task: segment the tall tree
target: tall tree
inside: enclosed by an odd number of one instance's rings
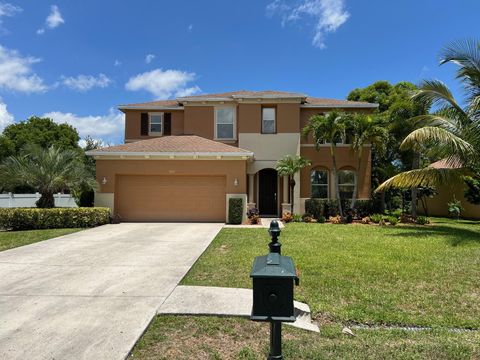
[[[426,114],[428,113],[428,108],[421,104],[412,100],[411,95],[417,88],[414,84],[407,82],[402,82],[392,85],[386,81],[378,81],[366,87],[353,90],[348,96],[348,100],[355,101],[366,101],[380,104],[377,113],[383,119],[389,135],[385,142],[385,151],[379,151],[374,144],[372,148],[372,185],[373,189],[377,188],[380,184],[389,178],[403,171],[412,169],[415,165],[414,152],[410,150],[401,150],[400,145],[403,140],[409,133],[415,129],[416,124],[407,120],[413,117]],[[385,199],[386,195],[385,191],[381,191],[382,208],[385,208]],[[414,199],[411,204],[417,204]],[[414,198],[415,200],[415,191],[413,191]]]
[[[353,194],[351,201],[351,209],[354,210],[356,201],[358,194],[358,176],[361,164],[363,160],[365,146],[370,145],[375,147],[376,151],[383,153],[385,149],[385,144],[388,138],[388,132],[381,117],[358,113],[351,115],[347,131],[351,136],[351,148],[356,158],[356,163],[357,175],[355,178],[355,184]]]
[[[33,116],[25,121],[9,125],[4,129],[3,134],[0,138],[0,155],[6,156],[19,153],[26,145],[32,144],[36,144],[43,148],[47,148],[53,146],[65,149],[79,149],[78,142],[80,139],[77,130],[68,124],[57,124],[52,119]]]
[[[335,194],[338,204],[339,213],[343,218],[344,214],[339,190],[338,175],[336,156],[337,143],[341,142],[345,134],[347,120],[350,115],[342,112],[332,111],[325,115],[315,115],[311,117],[308,124],[301,130],[304,137],[312,136],[317,150],[318,150],[321,144],[329,143],[330,153],[332,159]]]
[[[412,149],[419,152],[423,151],[426,156],[433,159],[445,159],[449,168],[441,168],[427,167],[401,173],[385,181],[378,189],[379,191],[393,187],[408,188],[423,186],[431,186],[458,181],[462,175],[468,172],[479,175],[480,171],[480,42],[473,40],[466,40],[452,43],[445,47],[441,56],[441,64],[453,63],[458,66],[456,76],[460,81],[465,91],[467,104],[463,107],[457,102],[448,88],[443,82],[436,80],[426,80],[421,83],[419,91],[414,95],[414,99],[419,103],[427,106],[432,105],[436,111],[431,114],[416,117],[411,120],[423,126],[411,132],[403,141],[401,147],[405,149]]]
[[[96,181],[84,164],[81,153],[74,150],[66,150],[53,146],[47,149],[44,149],[38,145],[27,145],[20,155],[11,156],[4,160],[0,166],[0,182],[7,187],[11,187],[27,185],[32,187],[42,195],[35,205],[41,208],[51,208],[55,206],[54,201],[54,193],[61,191],[68,190],[72,192],[76,191],[86,184],[91,188],[96,188]]]
[[[294,211],[294,190],[296,183],[294,177],[300,170],[310,165],[311,163],[310,161],[299,156],[294,157],[287,155],[282,159],[277,162],[276,169],[279,175],[284,176],[288,176],[289,182],[289,195],[291,200],[291,204],[292,212]]]

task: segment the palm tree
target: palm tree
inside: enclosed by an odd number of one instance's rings
[[[339,213],[343,218],[343,212],[340,195],[338,180],[338,174],[336,158],[336,153],[337,143],[341,141],[345,134],[347,120],[349,119],[350,115],[342,112],[333,111],[323,115],[315,115],[311,117],[308,124],[302,129],[302,133],[305,138],[312,134],[317,150],[318,150],[321,144],[329,144],[331,159],[332,157],[335,193],[338,204]]]
[[[289,180],[289,194],[291,201],[291,207],[292,213],[294,210],[294,190],[296,183],[293,176],[305,167],[310,165],[311,163],[309,160],[305,159],[300,156],[292,157],[289,154],[282,159],[277,162],[276,169],[279,175],[284,176],[288,176]]]
[[[65,190],[75,191],[86,185],[92,188],[96,188],[96,181],[83,162],[81,153],[75,150],[68,150],[52,147],[45,149],[37,145],[30,145],[25,148],[20,155],[7,157],[0,166],[0,182],[11,188],[21,185],[27,185],[36,189],[42,195],[35,205],[40,208],[50,208],[54,207],[54,193]]]
[[[453,63],[458,66],[456,78],[460,80],[466,93],[466,106],[462,107],[455,99],[446,85],[438,80],[424,80],[412,98],[426,106],[430,105],[438,109],[435,113],[416,117],[412,119],[423,126],[408,135],[401,144],[401,149],[412,149],[418,152],[422,152],[431,159],[445,159],[446,167],[442,168],[429,167],[408,171],[397,175],[389,179],[379,186],[375,191],[381,191],[392,187],[403,188],[411,188],[423,186],[433,186],[444,183],[451,183],[461,180],[466,173],[480,174],[480,42],[472,40],[453,42],[443,50],[441,64]]]
[[[370,145],[374,146],[377,152],[383,152],[385,143],[386,143],[388,136],[388,131],[380,118],[371,116],[364,114],[356,113],[358,114],[353,114],[350,122],[348,131],[352,136],[352,142],[351,147],[356,157],[356,165],[357,175],[355,178],[355,182],[353,194],[351,201],[351,209],[354,210],[358,191],[358,176],[364,153],[364,149],[366,145]]]

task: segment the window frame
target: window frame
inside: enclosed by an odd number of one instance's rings
[[[357,176],[357,171],[353,169],[347,169],[340,169],[338,172],[338,181],[339,193],[340,191],[340,187],[345,186],[351,186],[352,188],[352,197],[345,199],[347,200],[351,200],[354,194],[355,188],[355,182],[358,181]],[[354,178],[352,183],[340,183],[340,173],[344,171],[348,171],[353,173]]]
[[[214,140],[229,141],[233,141],[237,139],[236,128],[236,115],[237,110],[236,106],[215,106],[214,109]],[[229,138],[219,138],[218,135],[218,125],[217,110],[221,110],[219,109],[231,109],[233,113],[233,120],[232,133],[233,137]],[[222,124],[230,124],[228,123],[219,123]]]
[[[148,135],[151,136],[162,136],[164,131],[164,112],[150,112],[152,113],[148,113]],[[160,120],[161,130],[160,132],[151,131],[152,120],[152,116],[160,116]]]
[[[330,199],[330,172],[328,169],[319,167],[321,168],[312,168],[310,171],[310,198],[321,199]],[[326,172],[326,176],[327,182],[326,184],[313,184],[312,181],[312,173],[315,171],[322,171]],[[327,198],[313,197],[313,191],[312,191],[314,186],[319,187],[326,187],[327,191]]]
[[[277,106],[275,105],[263,105],[261,109],[261,133],[264,134],[276,134],[277,132]],[[274,118],[273,120],[274,124],[274,128],[273,132],[265,132],[264,129],[264,109],[273,109],[274,111]],[[266,120],[269,121],[273,121],[271,120]]]

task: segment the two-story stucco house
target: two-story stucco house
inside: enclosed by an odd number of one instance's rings
[[[198,95],[168,100],[119,106],[125,114],[125,144],[88,152],[96,159],[97,179],[100,185],[95,198],[96,205],[109,207],[125,221],[226,221],[229,197],[242,197],[245,205],[258,207],[261,215],[279,216],[290,204],[287,179],[279,177],[275,169],[276,162],[287,155],[299,155],[310,160],[312,165],[297,175],[294,197],[295,213],[303,213],[305,200],[312,197],[334,198],[331,157],[327,143],[317,151],[312,140],[301,137],[301,131],[312,115],[338,110],[372,112],[377,104],[308,97],[304,94],[278,91],[237,91],[225,93]],[[337,158],[341,191],[347,196],[353,192],[354,176],[359,180],[358,199],[371,198],[371,159],[369,147],[359,169],[355,168],[354,156],[348,144],[339,144]]]

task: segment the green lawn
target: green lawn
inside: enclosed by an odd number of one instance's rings
[[[427,226],[404,226],[388,227],[357,225],[306,224],[288,224],[281,234],[282,253],[293,257],[300,274],[300,286],[296,288],[295,298],[309,304],[321,329],[320,335],[284,326],[284,354],[287,359],[480,359],[480,223],[468,221],[455,222],[447,219],[434,219],[434,224]],[[157,316],[132,353],[134,358],[147,359],[184,359],[191,358],[214,359],[264,359],[268,349],[268,324],[253,323],[244,319],[205,317],[171,317]],[[269,239],[266,229],[229,229],[221,231],[183,280],[182,284],[236,287],[251,287],[250,273],[253,257],[267,253]],[[375,325],[402,325],[431,327],[432,330],[414,332],[401,330],[377,329],[354,330],[356,337],[341,334],[344,325],[353,327],[356,323]],[[448,328],[469,328],[478,330],[467,332],[453,332]]]
[[[83,229],[70,229],[52,229],[40,230],[18,231],[0,231],[0,251],[2,251],[13,248],[30,244],[41,241],[60,236],[76,232]]]

